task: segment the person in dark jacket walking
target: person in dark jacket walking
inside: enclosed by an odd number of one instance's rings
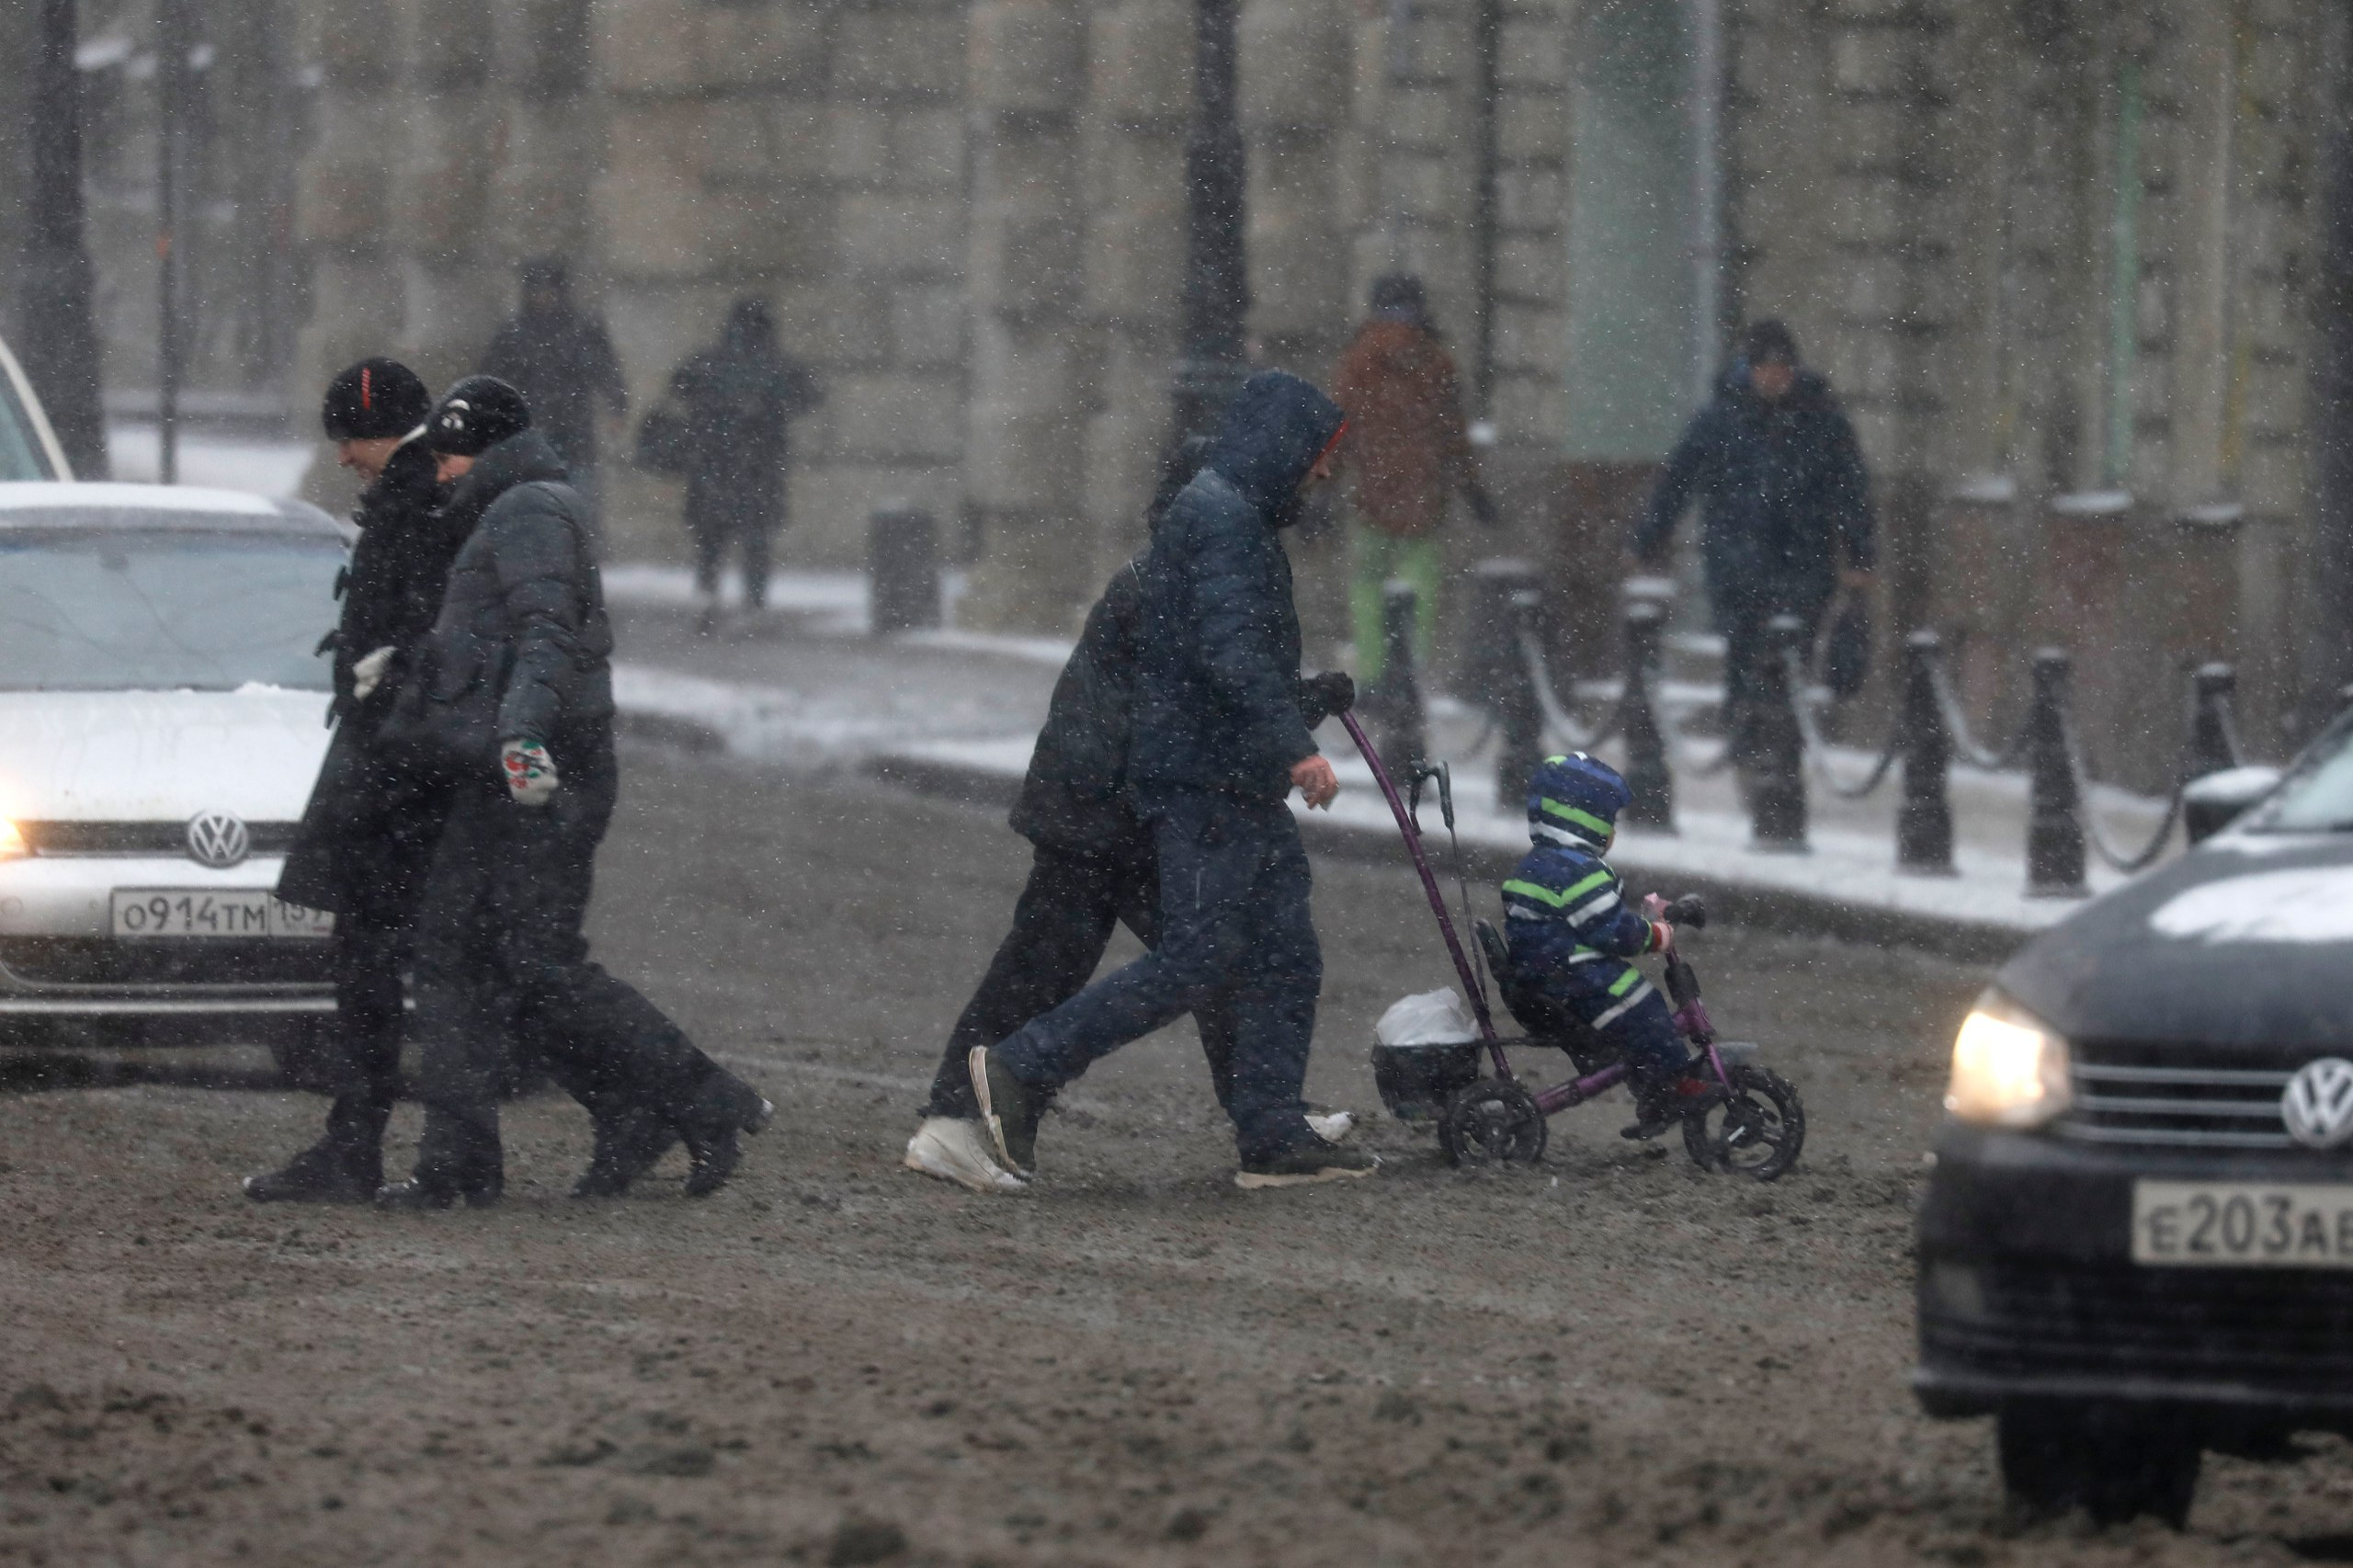
[[[574,303],[566,264],[555,257],[535,257],[520,264],[518,312],[500,326],[478,365],[479,372],[515,386],[532,411],[535,425],[570,471],[573,485],[588,502],[591,539],[601,547],[598,417],[604,411],[618,418],[626,415],[631,402],[620,365],[602,317]]]
[[[583,929],[595,859],[618,793],[609,660],[612,639],[579,498],[552,447],[529,426],[528,408],[514,389],[489,377],[470,377],[446,392],[426,427],[453,518],[469,526],[433,628],[420,644],[409,692],[392,726],[400,742],[448,768],[452,801],[426,881],[416,937],[415,1016],[426,1118],[413,1176],[379,1195],[387,1205],[419,1208],[495,1202],[504,1186],[496,1104],[500,1045],[511,1031],[563,1062],[604,1127],[626,1106],[677,1132],[690,1151],[689,1196],[715,1191],[736,1167],[739,1134],[765,1126],[772,1107],[716,1065],[642,996],[588,960]]]
[[[1234,1048],[1226,1109],[1235,1124],[1243,1187],[1277,1186],[1370,1173],[1371,1157],[1324,1140],[1308,1125],[1301,1096],[1322,971],[1309,906],[1311,871],[1285,797],[1297,787],[1312,807],[1328,806],[1339,786],[1316,749],[1301,704],[1301,637],[1280,529],[1295,517],[1306,484],[1331,478],[1345,422],[1336,403],[1311,385],[1282,371],[1254,374],[1230,405],[1205,466],[1164,514],[1140,571],[1140,628],[1127,775],[1154,840],[1160,891],[1158,947],[995,1045],[974,1048],[969,1059],[973,1093],[998,1160],[1017,1175],[1032,1169],[1037,1118],[1050,1096],[1104,1054],[1186,1014],[1222,1005],[1233,1009]]]
[[[904,1156],[906,1167],[983,1191],[1014,1191],[1026,1185],[990,1154],[968,1068],[972,1049],[995,1043],[1076,994],[1095,972],[1117,926],[1125,925],[1148,949],[1158,945],[1158,861],[1150,827],[1138,815],[1127,784],[1131,706],[1138,657],[1143,557],[1120,568],[1091,611],[1054,689],[1009,825],[1033,844],[1032,870],[1016,903],[1011,928],[952,1030],[920,1124]],[[1200,1008],[1195,1018],[1217,1099],[1231,1103],[1233,1010],[1221,999]],[[1207,458],[1210,442],[1192,437],[1171,450],[1147,516],[1154,527]],[[1310,726],[1353,703],[1353,687],[1346,675],[1327,674],[1306,683],[1301,699]],[[1327,1137],[1346,1129],[1345,1119],[1310,1116]]]
[[[710,618],[716,606],[721,572],[731,551],[740,552],[746,604],[756,610],[766,603],[772,535],[787,522],[790,421],[821,406],[823,394],[811,369],[779,348],[767,302],[749,295],[735,301],[716,342],[688,357],[671,376],[670,392],[684,417],[685,522],[697,551],[696,582]]]
[[[243,1190],[256,1201],[367,1201],[382,1183],[381,1140],[399,1089],[399,1053],[404,1025],[403,983],[414,907],[440,821],[441,791],[381,754],[376,735],[401,681],[406,653],[431,624],[461,533],[436,514],[436,458],[418,437],[431,404],[426,387],[404,365],[372,358],[341,371],[325,392],[321,422],[342,464],[367,481],[355,517],[360,534],[338,588],[342,602],[338,624],[321,647],[333,654],[332,741],[280,877],[277,893],[290,903],[335,914],[333,965],[337,1013],[323,1065],[332,1097],[324,1138],[276,1171],[245,1178]]]
[[[1631,544],[1637,560],[1647,569],[1663,569],[1679,517],[1695,498],[1703,507],[1701,548],[1711,612],[1718,631],[1726,637],[1726,703],[1736,756],[1747,751],[1748,705],[1759,660],[1770,655],[1766,627],[1777,614],[1795,614],[1802,623],[1807,648],[1839,585],[1867,589],[1875,555],[1868,475],[1854,429],[1822,375],[1801,366],[1794,335],[1779,320],[1753,324],[1743,337],[1740,359],[1722,377],[1714,399],[1696,416],[1669,458]]]

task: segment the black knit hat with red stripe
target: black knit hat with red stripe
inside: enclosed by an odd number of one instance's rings
[[[389,358],[366,358],[347,368],[330,382],[323,403],[322,424],[330,442],[407,437],[423,424],[431,407],[431,396],[421,380],[406,367]]]

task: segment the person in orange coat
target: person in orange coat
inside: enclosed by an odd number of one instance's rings
[[[1480,481],[1464,422],[1458,373],[1452,358],[1429,318],[1423,282],[1411,273],[1390,273],[1376,278],[1370,291],[1370,314],[1339,358],[1331,392],[1347,415],[1350,430],[1349,488],[1356,521],[1351,535],[1351,608],[1358,677],[1369,684],[1380,678],[1385,661],[1382,630],[1382,587],[1392,577],[1410,583],[1417,593],[1414,652],[1416,667],[1427,667],[1435,630],[1441,566],[1440,532],[1452,492],[1460,486],[1477,518],[1491,523],[1495,510]]]

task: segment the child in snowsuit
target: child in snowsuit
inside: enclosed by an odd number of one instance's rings
[[[1581,752],[1545,758],[1531,778],[1528,804],[1533,846],[1502,887],[1513,975],[1506,998],[1523,1025],[1537,1034],[1570,1032],[1580,1022],[1618,1048],[1630,1066],[1640,1120],[1623,1131],[1626,1138],[1654,1138],[1698,1108],[1706,1085],[1687,1073],[1691,1060],[1664,998],[1630,959],[1671,948],[1675,935],[1652,897],[1640,914],[1626,905],[1621,881],[1603,858],[1615,839],[1615,818],[1631,801],[1628,786],[1612,767]]]

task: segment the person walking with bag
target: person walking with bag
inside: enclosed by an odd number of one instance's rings
[[[426,1119],[412,1176],[379,1194],[384,1204],[422,1209],[496,1202],[505,1183],[496,1098],[500,1045],[510,1032],[532,1040],[589,1093],[637,1108],[683,1138],[692,1160],[688,1194],[714,1192],[736,1168],[739,1135],[765,1126],[773,1107],[698,1050],[644,997],[590,961],[583,931],[596,857],[618,795],[609,658],[613,644],[581,500],[515,388],[479,375],[454,384],[431,415],[425,437],[451,492],[447,511],[466,529],[435,625],[419,646],[415,673],[388,727],[397,744],[445,770],[452,801],[425,882],[415,947],[415,1021]]]

